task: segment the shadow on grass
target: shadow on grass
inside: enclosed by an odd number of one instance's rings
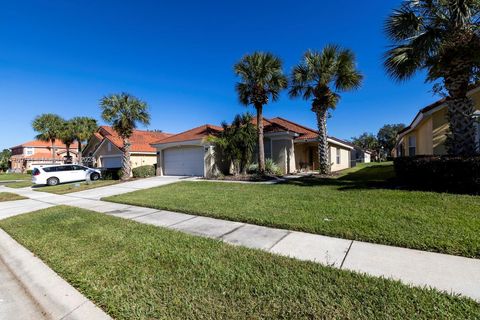
[[[442,193],[461,194],[477,195],[477,193],[466,190],[453,190],[437,189],[431,186],[409,186],[402,184],[401,180],[396,177],[393,165],[373,165],[344,175],[339,177],[328,177],[317,175],[310,175],[285,181],[283,184],[287,184],[307,187],[322,186],[331,186],[335,187],[340,191],[368,189],[386,189],[395,190],[418,191]]]

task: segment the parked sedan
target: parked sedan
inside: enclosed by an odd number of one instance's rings
[[[78,181],[84,181],[88,179],[94,181],[100,179],[101,175],[100,170],[89,168],[84,166],[76,165],[48,165],[34,168],[32,172],[32,183],[38,185],[45,185],[53,186],[62,183]]]

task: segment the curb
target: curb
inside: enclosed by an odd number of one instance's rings
[[[20,284],[40,307],[45,313],[47,319],[64,320],[79,320],[83,319],[96,320],[107,320],[112,318],[64,280],[31,252],[25,248],[8,235],[4,230],[0,229],[0,257]]]

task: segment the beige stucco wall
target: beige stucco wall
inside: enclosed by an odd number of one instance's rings
[[[272,151],[272,158],[275,163],[280,167],[280,169],[284,174],[294,172],[295,170],[295,153],[294,148],[293,139],[272,139],[271,143]]]
[[[145,165],[155,165],[157,162],[157,158],[156,154],[138,154],[140,155],[135,154],[131,154],[130,158],[131,160],[131,164],[132,168]]]
[[[318,144],[315,142],[308,143],[295,143],[295,165],[296,171],[311,171],[318,170],[319,166],[318,165]],[[310,156],[309,154],[311,149],[312,151]]]
[[[330,151],[330,155],[331,171],[333,172],[345,169],[350,167],[350,150],[344,148],[340,146],[334,145],[330,145],[329,147]],[[337,148],[340,148],[340,164],[336,164],[336,153]]]
[[[432,154],[433,150],[432,141],[432,118],[429,118],[417,127],[415,135],[416,137],[416,155],[428,155]]]

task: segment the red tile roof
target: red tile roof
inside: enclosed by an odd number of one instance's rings
[[[31,155],[22,155],[24,154],[12,155],[10,158],[11,162],[17,159],[21,160],[22,159],[41,160],[53,158],[50,152],[36,152],[35,154]],[[58,155],[58,154],[55,155],[55,159],[60,160],[64,159],[65,153],[62,153],[62,155]],[[77,153],[75,153],[71,151],[71,155],[75,155]]]
[[[11,147],[11,149],[23,147],[32,147],[43,148],[47,148],[51,147],[51,142],[47,142],[38,140],[32,140],[13,147]],[[65,144],[63,144],[60,140],[56,140],[54,146],[57,148],[66,148]],[[77,148],[77,143],[75,142],[69,147],[72,149]]]
[[[131,152],[156,152],[155,148],[151,146],[153,142],[164,139],[171,136],[173,134],[156,131],[133,130],[133,134],[130,138],[131,148]],[[122,149],[123,145],[123,141],[118,134],[114,131],[112,127],[108,126],[101,126],[98,132],[97,138],[103,139],[103,138],[107,139],[117,147]]]
[[[199,140],[217,133],[223,130],[222,127],[217,126],[209,124],[204,125],[200,126],[169,137],[152,142],[152,144],[163,144],[168,143],[188,141]]]

